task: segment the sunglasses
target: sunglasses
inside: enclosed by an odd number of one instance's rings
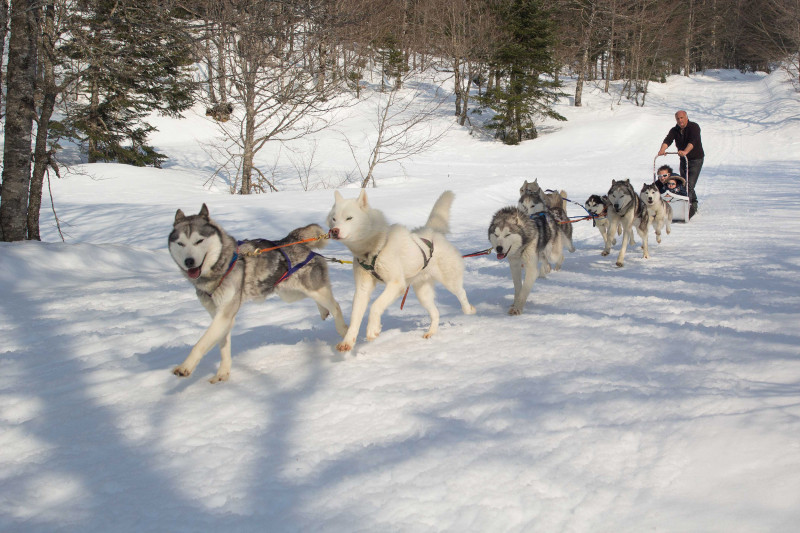
[[[661,178],[665,178],[669,176],[669,174],[659,174],[658,177]]]
[[[675,187],[678,185],[674,182],[669,182],[668,185],[668,187]]]

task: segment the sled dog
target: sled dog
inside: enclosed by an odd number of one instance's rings
[[[439,313],[434,301],[435,294],[434,287],[437,281],[457,297],[465,314],[475,314],[475,309],[469,302],[463,286],[463,260],[461,254],[444,236],[449,230],[450,208],[455,195],[450,191],[444,192],[436,202],[425,225],[412,231],[399,224],[389,225],[382,212],[369,206],[366,192],[362,189],[357,199],[347,199],[335,190],[335,201],[327,219],[331,238],[342,242],[353,254],[353,267],[355,287],[349,328],[336,348],[342,352],[350,351],[355,345],[362,319],[367,309],[370,297],[378,282],[385,283],[385,288],[372,304],[369,313],[366,331],[367,340],[374,340],[381,332],[381,318],[386,308],[411,286],[423,307],[430,315],[431,325],[423,337],[428,339],[438,331]]]
[[[619,267],[624,266],[625,255],[628,244],[633,242],[633,231],[634,227],[642,239],[643,258],[649,258],[646,235],[648,227],[647,213],[639,197],[628,179],[624,181],[612,180],[612,184],[607,194],[610,205],[608,212],[608,221],[606,245],[602,253],[603,257],[609,255],[613,233],[621,225],[623,232],[620,252],[615,265]]]
[[[564,259],[563,252],[562,233],[558,230],[555,218],[547,212],[532,218],[515,206],[508,206],[497,211],[492,218],[488,231],[488,238],[499,259],[508,258],[514,289],[514,299],[508,313],[512,315],[521,314],[537,276],[545,277],[550,268],[550,264],[554,265],[555,270],[559,270]],[[523,266],[525,270],[524,281],[522,276]]]
[[[538,177],[532,182],[528,182],[526,179],[520,189],[520,194],[521,198],[526,193],[537,193],[541,192],[547,202],[548,207],[560,207],[566,211],[566,203],[567,193],[564,189],[559,192],[555,191],[545,192],[538,183]]]
[[[640,193],[640,197],[648,214],[648,219],[654,230],[657,243],[661,243],[661,231],[664,227],[668,235],[671,232],[672,210],[671,204],[663,200],[656,183],[644,183]]]
[[[211,383],[228,380],[231,368],[231,333],[237,312],[244,301],[264,298],[275,292],[285,301],[290,302],[309,297],[316,301],[322,320],[333,314],[337,332],[343,336],[347,328],[340,307],[332,294],[326,262],[310,249],[322,247],[325,242],[317,239],[308,245],[298,244],[260,253],[254,251],[325,235],[323,228],[315,224],[293,230],[287,237],[274,243],[263,239],[243,241],[237,246],[237,241],[210,218],[208,207],[204,203],[199,214],[186,216],[180,209],[176,212],[173,229],[168,238],[169,252],[184,276],[194,285],[198,299],[212,316],[212,323],[183,362],[173,370],[174,375],[186,377],[192,373],[203,356],[215,345],[220,345],[221,363]]]
[[[585,209],[592,215],[593,226],[597,227],[604,241],[604,250],[609,247],[616,244],[616,238],[614,233],[621,234],[622,230],[618,225],[615,232],[610,232],[608,229],[609,224],[607,214],[610,204],[607,195],[591,195],[584,204]],[[611,238],[611,245],[608,244],[608,238]]]
[[[559,206],[553,207],[549,205],[544,192],[540,190],[536,192],[527,191],[521,194],[518,204],[518,209],[532,218],[538,216],[542,216],[546,211],[556,222],[556,228],[562,235],[561,243],[566,244],[570,252],[575,252],[575,247],[572,240],[573,228],[570,220],[565,210]]]

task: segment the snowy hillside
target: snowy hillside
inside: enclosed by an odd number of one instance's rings
[[[442,190],[455,190],[450,239],[465,253],[488,248],[487,227],[495,210],[516,203],[523,179],[566,190],[576,202],[607,191],[612,179],[630,178],[637,190],[652,177],[654,157],[679,108],[701,125],[706,158],[697,188],[701,212],[688,224],[676,224],[660,245],[650,235],[650,260],[631,248],[624,268],[614,267],[616,252],[601,258],[602,240],[590,221],[574,224],[575,253],[568,254],[562,270],[536,282],[522,316],[506,315],[513,293],[508,264],[492,255],[466,259],[465,288],[478,314],[465,317],[453,296],[439,288],[440,332],[426,341],[427,315],[413,296],[386,311],[382,336],[366,343],[363,324],[355,350],[339,355],[332,321],[321,322],[313,301],[286,304],[276,298],[242,308],[233,333],[233,367],[230,382],[209,385],[220,359],[214,348],[189,379],[171,375],[210,322],[165,247],[176,209],[195,214],[205,202],[215,219],[237,238],[280,238],[296,226],[324,221],[334,199],[329,185],[353,170],[354,163],[341,135],[356,139],[372,130],[369,97],[316,140],[316,188],[305,192],[286,158],[280,166],[281,193],[245,197],[227,194],[224,182],[207,183],[215,166],[202,147],[213,140],[215,126],[197,113],[179,121],[161,119],[153,144],[171,157],[162,171],[108,164],[78,165],[51,186],[67,242],[61,244],[51,212],[41,213],[44,241],[0,245],[0,532],[39,532],[466,532],[794,532],[800,522],[800,198],[800,99],[782,75],[714,71],[653,86],[643,109],[594,89],[584,93],[584,107],[558,106],[569,121],[544,125],[540,139],[511,148],[454,127],[432,152],[380,169],[369,200],[393,222],[420,226]],[[350,266],[330,265],[333,289],[348,321],[354,288]],[[324,254],[348,260],[346,248],[331,242]],[[261,165],[270,165],[278,150],[261,154]],[[581,207],[570,203],[569,215],[582,215]],[[351,198],[359,192],[354,186],[340,191]],[[439,123],[451,121],[447,108]]]

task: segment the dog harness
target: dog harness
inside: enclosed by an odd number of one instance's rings
[[[307,257],[301,262],[295,265],[293,265],[291,260],[286,252],[281,248],[276,248],[283,256],[287,264],[287,271],[272,285],[275,286],[287,279],[296,272],[308,264],[318,254],[312,251],[310,251]],[[269,243],[269,247],[276,247],[275,243],[266,239],[261,239]],[[248,241],[238,241],[238,246]],[[238,257],[238,253],[234,255]]]
[[[418,244],[417,245],[423,257],[423,265],[420,271],[424,270],[428,265],[433,256],[434,246],[432,241],[420,237],[419,239],[429,247],[429,255],[426,256],[424,249]],[[375,268],[375,263],[380,252],[373,257],[371,262],[367,263],[365,257],[365,261],[358,260],[358,264],[365,270],[371,274],[379,281],[384,282],[384,281],[377,272]]]

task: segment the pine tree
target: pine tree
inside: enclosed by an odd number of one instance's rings
[[[504,35],[494,52],[492,64],[499,81],[482,99],[483,105],[494,109],[496,114],[486,127],[495,131],[495,136],[508,144],[518,144],[524,140],[537,138],[536,119],[543,117],[566,120],[551,107],[562,93],[558,90],[561,85],[555,78],[557,67],[552,55],[553,35],[551,19],[539,0],[503,0],[496,5],[497,15]]]
[[[62,49],[68,59],[85,67],[81,74],[80,89],[86,96],[68,108],[65,123],[68,136],[84,143],[90,162],[113,161],[140,166],[159,166],[166,157],[147,144],[147,137],[154,129],[144,118],[154,111],[171,116],[176,116],[191,105],[193,84],[188,69],[192,62],[187,31],[182,20],[160,0],[81,0],[69,21],[70,38]]]

